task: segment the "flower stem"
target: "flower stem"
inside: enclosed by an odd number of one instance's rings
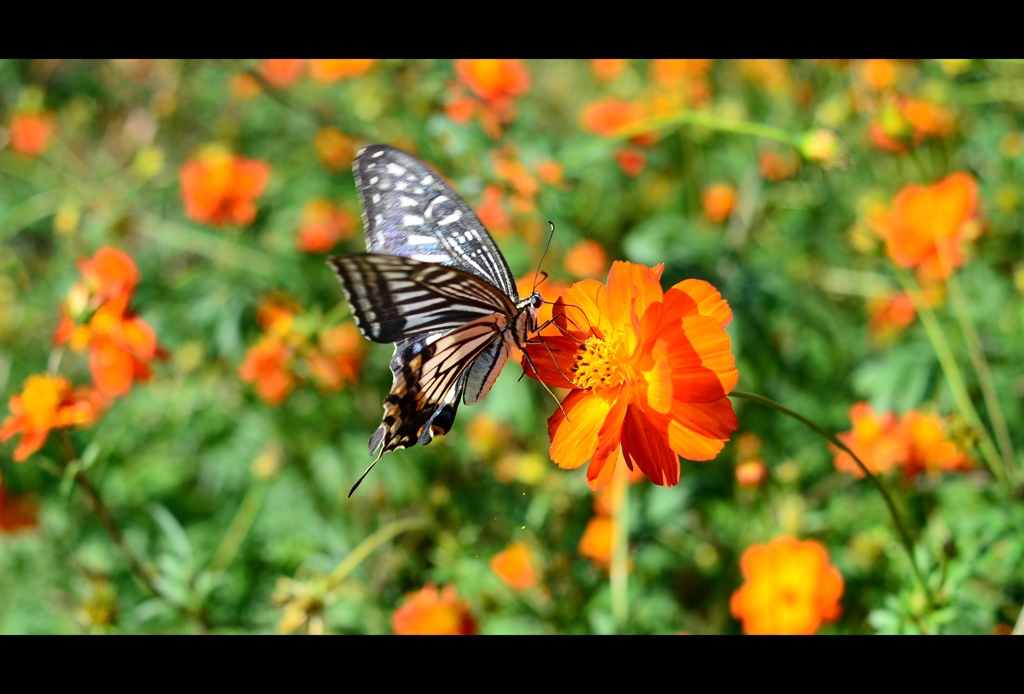
[[[802,423],[851,456],[865,476],[882,496],[914,574],[931,608],[936,606],[934,597],[914,558],[913,542],[905,526],[889,493],[879,479],[871,473],[858,456],[835,435],[827,431],[809,419],[766,397],[752,393],[734,390],[729,396],[750,400],[772,408]]]
[[[726,133],[767,138],[798,147],[798,137],[783,129],[761,123],[736,120],[727,120],[709,111],[682,109],[667,115],[644,119],[634,124],[616,131],[612,139],[622,140],[670,126],[679,125],[695,125]]]
[[[970,426],[976,430],[980,437],[979,448],[982,454],[982,461],[993,476],[1002,482],[1009,483],[1005,469],[988,432],[981,422],[980,418],[970,399],[960,370],[934,312],[921,295],[920,289],[913,277],[904,269],[894,265],[894,272],[898,280],[911,299],[932,344],[951,390],[957,409]]]
[[[971,318],[967,303],[956,274],[951,274],[947,281],[948,294],[957,319],[965,336],[972,364],[978,379],[1008,478],[1012,476],[1015,466],[1016,457],[1006,421],[995,388],[993,379],[981,345],[979,337]]]
[[[337,566],[328,577],[328,590],[336,586],[342,581],[367,557],[379,547],[401,533],[427,526],[429,522],[423,518],[410,518],[392,522],[379,529],[359,543]]]
[[[622,633],[625,629],[628,619],[629,606],[628,601],[628,479],[624,461],[620,459],[613,474],[611,492],[614,505],[611,546],[612,552],[610,571],[610,583],[612,614],[617,633]]]
[[[216,573],[224,571],[230,566],[261,508],[267,496],[270,485],[268,481],[256,479],[252,482],[228,529],[221,541],[208,567],[208,571]]]

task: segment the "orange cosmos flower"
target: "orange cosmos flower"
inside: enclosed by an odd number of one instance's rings
[[[730,609],[734,617],[742,621],[744,632],[748,634],[815,634],[823,622],[837,619],[841,613],[840,599],[844,590],[843,577],[831,563],[826,548],[814,540],[801,541],[789,536],[776,537],[770,544],[756,544],[748,548],[741,557],[740,566],[746,583],[733,593],[730,602]]]
[[[255,200],[261,195],[269,179],[271,169],[265,162],[239,157],[216,145],[203,148],[196,159],[184,163],[180,170],[181,193],[188,217],[194,221],[219,226],[227,224],[246,225],[252,222],[256,216]]]
[[[623,59],[592,59],[590,62],[592,73],[598,80],[605,81],[611,81],[620,75],[627,65],[629,60]]]
[[[323,198],[314,198],[302,208],[302,223],[296,242],[299,249],[309,253],[324,253],[330,251],[339,240],[351,238],[355,231],[355,218],[342,208]]]
[[[853,427],[851,431],[840,433],[836,436],[849,447],[873,474],[884,474],[903,464],[908,454],[908,442],[904,432],[899,426],[894,415],[889,412],[880,415],[875,413],[872,407],[867,403],[862,402],[850,406],[849,414]],[[848,473],[858,478],[865,477],[860,468],[848,453],[830,444],[829,446],[834,456],[834,465],[837,470]]]
[[[530,89],[530,76],[522,61],[513,59],[464,59],[456,61],[455,70],[460,80],[482,100],[493,103],[523,95]]]
[[[357,151],[357,143],[332,125],[319,129],[314,138],[314,146],[320,163],[330,171],[349,171]]]
[[[640,107],[616,97],[608,97],[604,99],[589,103],[580,111],[579,120],[583,129],[593,134],[604,136],[614,136],[644,119],[645,113]],[[639,134],[630,139],[637,144],[652,144],[656,138],[653,134]]]
[[[536,171],[539,178],[550,185],[556,185],[562,182],[563,168],[561,164],[552,160],[545,160],[538,164]]]
[[[533,553],[525,542],[511,542],[506,548],[491,559],[490,564],[492,569],[504,583],[517,592],[525,592],[536,586],[540,582],[541,574],[537,567]]]
[[[728,394],[739,380],[725,327],[732,320],[731,308],[712,285],[700,280],[686,280],[663,292],[659,282],[663,266],[652,268],[617,260],[612,266],[606,286],[595,280],[578,281],[557,303],[554,311],[562,336],[540,338],[546,343],[526,346],[533,365],[524,360],[523,367],[528,374],[552,386],[573,389],[548,421],[552,460],[564,469],[574,469],[591,459],[586,478],[591,489],[601,488],[611,479],[620,446],[629,470],[636,464],[656,485],[677,485],[680,472],[678,455],[694,461],[714,459],[738,424]]]
[[[719,223],[726,221],[732,212],[736,199],[736,190],[732,185],[717,183],[706,187],[702,195],[702,203],[706,217],[712,222]]]
[[[354,323],[342,323],[320,332],[316,348],[307,359],[309,372],[318,383],[331,390],[341,390],[345,385],[357,382],[359,369],[367,352],[367,343]]]
[[[272,86],[279,88],[284,88],[294,83],[301,75],[306,63],[305,59],[265,59],[260,62],[258,70],[263,79]]]
[[[439,591],[433,584],[428,584],[419,591],[406,595],[402,605],[392,616],[393,633],[401,635],[415,634],[424,635],[471,635],[477,633],[477,625],[464,601],[458,599],[455,586],[449,584]]]
[[[10,146],[12,150],[19,154],[29,157],[37,157],[46,151],[52,141],[56,126],[56,121],[52,113],[48,111],[40,111],[38,112],[17,112],[13,115],[10,127]]]
[[[22,393],[10,397],[9,406],[11,413],[0,427],[0,440],[6,441],[17,434],[22,434],[22,438],[13,455],[15,462],[21,462],[41,448],[51,430],[68,427],[88,427],[95,423],[105,405],[103,398],[96,392],[90,389],[73,390],[70,382],[65,378],[41,374],[27,377]]]
[[[904,467],[904,474],[909,477],[922,472],[930,472],[968,470],[973,467],[973,460],[959,447],[948,439],[945,422],[939,416],[910,410],[903,416],[900,425],[909,442],[908,454]]]
[[[877,341],[884,342],[889,340],[913,322],[916,316],[916,311],[912,300],[908,294],[901,292],[873,296],[868,303],[868,332]]]
[[[608,267],[608,261],[607,256],[602,245],[594,240],[584,239],[574,244],[566,253],[563,259],[563,265],[568,273],[574,277],[580,279],[592,278],[605,273]]]
[[[79,262],[79,267],[85,286],[77,290],[73,288],[72,293],[84,291],[87,297],[87,306],[93,309],[108,301],[127,302],[140,280],[141,276],[133,259],[127,254],[113,247],[105,246],[97,250],[93,257]],[[80,302],[82,297],[80,293],[76,299]],[[69,304],[73,300],[69,295]]]
[[[931,186],[912,184],[904,187],[894,198],[890,213],[873,216],[871,220],[875,232],[885,240],[887,254],[899,266],[916,269],[922,278],[945,279],[963,263],[961,245],[970,229],[969,223],[976,213],[977,199],[977,185],[971,174],[957,172]]]
[[[760,487],[767,479],[768,471],[766,466],[761,458],[754,457],[745,459],[737,463],[734,471],[735,479],[738,485],[744,488],[752,489]]]
[[[762,149],[759,155],[759,168],[762,175],[767,181],[776,182],[795,176],[800,167],[800,160],[791,149],[783,152],[772,149]]]
[[[271,334],[265,336],[254,346],[247,351],[244,362],[239,369],[239,376],[242,380],[254,383],[258,395],[268,404],[277,405],[284,401],[297,384],[298,380],[291,370],[293,351],[279,336]]]
[[[612,540],[614,529],[614,522],[610,517],[602,516],[595,516],[589,520],[578,546],[578,550],[581,555],[590,559],[603,568],[607,570],[610,565],[612,554]]]
[[[895,85],[898,74],[898,67],[895,61],[887,59],[869,59],[862,62],[861,70],[862,76],[864,81],[868,86],[877,91],[884,91],[890,89]]]
[[[636,177],[640,175],[646,167],[646,157],[642,150],[635,148],[624,148],[616,151],[615,158],[621,169],[625,174],[631,177]]]
[[[484,187],[482,201],[475,210],[479,219],[492,234],[500,238],[510,233],[512,228],[509,216],[503,204],[504,196],[501,187],[494,184],[489,184]]]
[[[341,79],[356,77],[366,73],[375,63],[376,59],[309,59],[310,76],[317,81],[328,83],[333,83]]]
[[[660,86],[667,88],[678,87],[693,79],[704,78],[711,67],[711,59],[656,59],[651,61],[650,73],[653,80]]]

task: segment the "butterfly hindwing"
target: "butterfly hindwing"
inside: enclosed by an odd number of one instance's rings
[[[460,270],[397,256],[371,253],[334,257],[329,262],[337,274],[351,306],[355,323],[369,340],[380,342],[394,342],[429,333],[450,330],[477,318],[497,313],[514,313],[516,308],[509,298],[487,282]]]

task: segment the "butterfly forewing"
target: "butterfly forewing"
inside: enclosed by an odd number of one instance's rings
[[[353,166],[362,209],[368,251],[402,256],[425,262],[447,265],[480,277],[499,289],[514,303],[519,299],[515,281],[500,251],[474,212],[444,180],[421,161],[404,152],[382,145],[369,145],[361,151]]]

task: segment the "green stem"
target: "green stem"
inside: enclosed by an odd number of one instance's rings
[[[328,591],[336,586],[342,581],[367,557],[379,547],[401,533],[427,526],[428,520],[421,518],[412,518],[395,521],[379,529],[362,541],[341,561],[328,577]]]
[[[956,274],[951,274],[947,281],[947,285],[950,301],[966,340],[970,357],[979,382],[1005,468],[1008,478],[1013,474],[1016,457],[1006,421],[995,388],[993,378],[983,351],[979,337],[971,318],[967,303]]]
[[[1004,483],[1009,483],[1000,458],[986,428],[982,424],[979,416],[970,399],[960,370],[934,312],[921,296],[920,289],[913,277],[904,269],[894,265],[894,272],[905,292],[909,295],[924,326],[948,383],[958,410],[966,422],[976,430],[980,438],[979,447],[982,454],[982,462],[994,477]]]
[[[254,480],[248,490],[208,567],[209,572],[221,572],[227,569],[233,561],[241,545],[252,526],[267,496],[270,486],[269,481],[261,480]]]
[[[902,545],[905,551],[914,574],[931,608],[935,608],[935,600],[929,587],[914,558],[913,542],[905,526],[889,493],[881,482],[867,467],[852,450],[837,437],[807,418],[766,397],[748,392],[734,390],[729,396],[750,400],[769,407],[800,422],[836,446],[850,455],[865,476],[882,496],[892,521],[896,528]]]
[[[624,469],[619,469],[613,474],[612,491],[615,507],[613,518],[612,554],[610,570],[610,583],[612,614],[617,633],[623,633],[627,624],[629,608],[628,599],[628,537],[629,533],[628,522],[628,477]],[[619,468],[624,467],[624,461],[619,461]]]

